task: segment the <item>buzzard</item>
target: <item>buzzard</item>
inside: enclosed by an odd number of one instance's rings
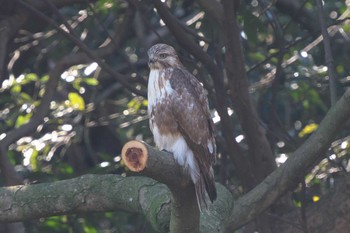
[[[165,44],[156,44],[148,50],[150,72],[148,83],[148,109],[150,128],[153,134],[155,143],[162,150],[172,152],[175,159],[189,174],[194,184],[198,205],[200,210],[207,209],[207,204],[205,196],[206,191],[212,203],[217,197],[212,165],[215,161],[216,152],[216,148],[213,129],[213,124],[210,115],[208,104],[207,93],[200,83],[183,65],[180,61],[173,47]]]

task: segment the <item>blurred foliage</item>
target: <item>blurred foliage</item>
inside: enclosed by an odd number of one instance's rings
[[[62,74],[54,99],[50,105],[50,113],[33,134],[20,139],[9,148],[8,156],[26,182],[44,182],[64,179],[87,173],[105,173],[126,174],[119,157],[122,144],[133,137],[152,143],[147,116],[147,100],[130,93],[111,77],[104,73],[95,62],[70,67]],[[274,5],[263,1],[242,1],[238,16],[242,31],[241,36],[252,97],[256,102],[263,123],[270,127],[271,145],[275,150],[277,164],[283,163],[295,148],[303,142],[314,131],[330,107],[327,69],[321,44],[308,48],[318,35]],[[9,58],[13,64],[7,71],[8,75],[2,81],[0,92],[0,140],[8,132],[29,122],[41,102],[49,76],[50,64],[68,54],[78,52],[77,47],[43,22],[35,20],[26,24],[26,29],[18,32],[9,51]],[[132,77],[140,76],[141,80],[134,84],[139,89],[146,90],[145,80],[148,75],[146,50],[161,35],[163,41],[175,45],[173,37],[162,31],[162,23],[149,1],[139,1],[140,8],[121,47],[114,53],[106,58],[106,62],[117,71]],[[59,11],[89,48],[97,48],[117,30],[130,3],[125,1],[99,0],[92,4],[73,5],[64,7]],[[82,216],[76,215],[54,217],[26,223],[31,232],[84,232],[88,233],[103,232],[153,232],[142,216],[121,212],[111,213],[94,213]],[[306,178],[307,190],[310,203],[318,201],[331,187],[337,174],[349,171],[350,140],[348,127],[332,145],[328,155]],[[350,85],[349,46],[350,20],[336,20],[349,10],[344,1],[326,1],[327,24],[339,26],[341,32],[334,35],[332,47],[338,80],[339,95]],[[211,56],[215,56],[215,48],[222,45],[219,29],[207,14],[203,14],[195,2],[186,0],[167,1],[173,14],[185,23],[189,19],[196,19],[188,26],[196,35],[206,38],[198,42]],[[182,60],[195,73],[202,74],[200,66],[189,53],[177,46]],[[233,189],[240,185],[234,174],[234,166],[228,165],[228,180],[219,180]],[[272,129],[272,113],[276,114],[283,130],[291,140],[285,140]],[[245,141],[232,109],[232,120],[235,124],[235,133],[241,146],[245,148]],[[302,9],[316,19],[314,1],[306,1]],[[300,207],[300,188],[292,196],[296,205]],[[270,74],[275,73],[277,68],[283,70],[275,80],[269,80]],[[216,168],[217,173],[223,168],[220,159]],[[316,20],[310,20],[315,30],[319,27]],[[280,57],[284,58],[282,64],[278,67]]]

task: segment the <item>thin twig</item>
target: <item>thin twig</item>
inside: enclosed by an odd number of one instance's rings
[[[63,16],[55,5],[49,0],[44,0],[45,2],[54,13],[62,22],[67,29],[70,33],[76,36],[73,29],[69,23],[67,23],[67,21],[64,16]]]
[[[301,223],[305,233],[308,233],[308,228],[306,212],[306,183],[304,178],[301,183],[301,206],[300,210],[301,214]]]
[[[330,95],[331,99],[331,104],[332,106],[336,103],[337,99],[337,84],[335,71],[334,64],[333,65],[334,61],[332,54],[330,42],[330,37],[328,33],[327,26],[324,17],[325,16],[323,8],[322,1],[320,0],[315,0],[317,6],[319,21],[321,26],[321,30],[323,38],[323,42],[325,54],[325,59],[328,70],[329,80]]]

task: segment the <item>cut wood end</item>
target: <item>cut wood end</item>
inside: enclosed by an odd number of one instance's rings
[[[123,146],[122,151],[122,158],[125,164],[131,171],[135,172],[139,172],[143,170],[146,166],[147,161],[148,157],[148,151],[146,147],[142,142],[134,140],[128,142]]]

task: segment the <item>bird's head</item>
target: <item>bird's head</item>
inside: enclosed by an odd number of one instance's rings
[[[181,66],[181,63],[176,53],[174,48],[166,44],[157,44],[153,46],[148,50],[149,61],[148,64],[151,70],[152,69],[164,69],[172,67],[177,67]]]

